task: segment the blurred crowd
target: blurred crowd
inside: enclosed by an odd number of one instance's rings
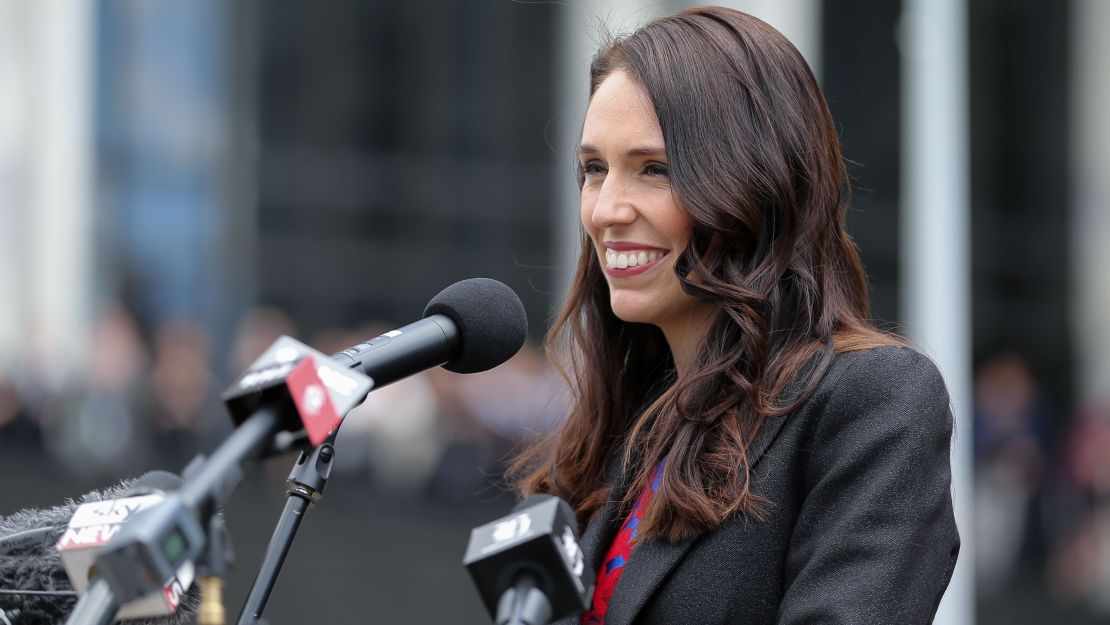
[[[228,349],[217,350],[212,336],[201,323],[188,319],[169,319],[146,332],[124,306],[110,305],[97,314],[86,347],[87,361],[64,380],[51,379],[47,367],[58,363],[30,349],[13,357],[0,371],[0,454],[15,448],[34,454],[64,473],[90,481],[110,481],[155,468],[179,471],[198,453],[209,453],[231,433],[231,423],[219,396],[281,334],[294,337],[325,353],[334,353],[390,329],[385,327],[365,327],[354,331],[326,330],[305,340],[287,315],[274,308],[254,308],[240,318]],[[528,343],[514,359],[491,371],[462,377],[437,368],[377,390],[348,415],[337,439],[335,474],[364,477],[373,487],[401,496],[467,499],[500,482],[506,460],[517,446],[547,430],[567,409],[562,380],[547,364],[542,350]]]
[[[1002,352],[985,359],[977,369],[974,388],[975,470],[974,498],[976,587],[981,598],[1025,588],[1047,587],[1061,603],[1079,603],[1110,616],[1110,403],[1081,406],[1070,418],[1050,405],[1029,363],[1016,353]]]
[[[301,338],[289,316],[274,308],[255,308],[242,315],[227,350],[216,350],[212,335],[194,319],[170,319],[145,332],[127,308],[112,304],[98,314],[88,339],[86,363],[62,381],[47,375],[54,360],[29,348],[0,367],[0,454],[19,447],[67,474],[88,480],[109,481],[154,468],[180,470],[195,454],[209,452],[230,434],[231,426],[219,395],[281,334]],[[975,560],[977,592],[987,597],[1033,586],[1049,588],[1060,601],[1084,604],[1110,615],[1110,403],[1083,406],[1069,418],[1050,405],[1029,364],[1019,354],[1002,352],[985,359],[978,367],[974,384],[975,508]],[[499,482],[511,451],[553,427],[568,408],[566,388],[539,348],[529,343],[510,362],[487,373],[460,376],[437,368],[377,390],[347,416],[336,443],[335,474],[365,478],[370,487],[398,496],[458,500],[473,498]],[[369,326],[352,331],[327,329],[304,341],[320,351],[332,354],[389,328]]]

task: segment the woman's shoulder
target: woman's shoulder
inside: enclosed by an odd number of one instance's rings
[[[943,426],[950,421],[949,398],[942,374],[931,359],[913,348],[900,345],[883,345],[836,354],[815,390],[809,405],[825,415],[850,417],[856,420],[872,415],[887,422],[903,420],[919,425],[926,414],[945,415]]]
[[[911,347],[897,344],[888,344],[836,353],[823,381],[837,384],[852,383],[867,385],[880,383],[895,384],[903,380],[939,382],[943,385],[942,377],[937,367],[929,357]]]

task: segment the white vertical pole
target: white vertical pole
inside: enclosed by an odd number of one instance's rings
[[[614,0],[603,3],[595,3],[588,0],[573,0],[561,6],[558,42],[559,53],[556,90],[560,98],[557,102],[552,145],[555,152],[555,201],[554,240],[556,272],[560,277],[554,295],[553,305],[557,310],[564,300],[574,272],[579,250],[580,235],[579,194],[574,177],[575,152],[583,119],[588,106],[588,74],[590,61],[604,42],[603,36],[627,34],[651,20],[665,14],[666,8],[659,3],[649,3],[642,0]]]
[[[1105,35],[1110,25],[1110,3],[1103,0],[1074,0],[1072,31],[1073,53],[1071,132],[1073,179],[1072,265],[1074,269],[1071,289],[1074,315],[1073,341],[1077,351],[1079,401],[1104,404],[1110,400],[1110,267],[1110,198],[1110,91],[1110,40]]]
[[[29,207],[29,154],[32,142],[28,128],[33,110],[30,92],[32,70],[31,59],[33,51],[29,34],[34,5],[12,0],[0,0],[0,377],[11,366],[22,343],[26,314],[26,249],[24,234]]]
[[[967,41],[966,0],[905,0],[903,22],[903,107],[901,279],[902,315],[912,339],[936,362],[947,382],[956,421],[952,461],[955,510],[963,544],[954,576],[934,622],[945,625],[962,625],[974,622],[974,606],[972,496],[972,413],[971,399],[970,296]]]
[[[92,182],[92,84],[94,64],[92,3],[63,0],[38,0],[36,6],[32,48],[37,80],[33,85],[34,110],[31,115],[32,164],[28,232],[30,313],[48,353],[67,353],[67,361],[78,361],[90,310],[92,242],[91,230]],[[52,367],[51,373],[61,377],[66,372]]]

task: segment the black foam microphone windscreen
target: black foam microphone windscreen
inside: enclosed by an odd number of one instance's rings
[[[458,353],[442,367],[456,373],[472,373],[484,371],[503,363],[514,355],[524,343],[528,330],[527,318],[523,305],[514,291],[503,283],[489,278],[472,278],[452,284],[431,299],[424,312],[424,317],[441,314],[451,319],[457,326],[463,342]]]

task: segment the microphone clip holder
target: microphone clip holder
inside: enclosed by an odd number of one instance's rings
[[[297,496],[308,499],[310,503],[315,504],[320,501],[329,476],[334,465],[334,443],[335,437],[333,433],[326,442],[308,452],[302,452],[290,473],[287,483],[288,488],[287,495],[292,496]]]

